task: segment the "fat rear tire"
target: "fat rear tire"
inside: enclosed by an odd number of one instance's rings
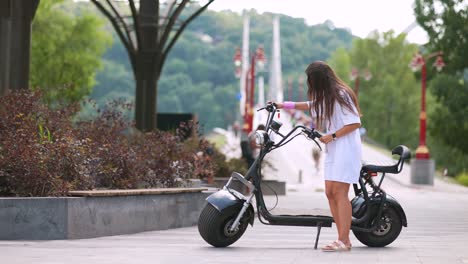
[[[200,215],[198,223],[198,229],[200,234],[205,241],[211,245],[215,247],[226,247],[236,242],[244,233],[248,226],[248,222],[245,218],[241,220],[237,231],[233,233],[229,233],[227,230],[234,220],[239,212],[239,210],[231,210],[223,211],[223,213],[219,212],[213,205],[207,203]]]
[[[402,229],[402,223],[401,219],[399,215],[394,208],[388,207],[383,210],[382,215],[383,218],[386,219],[386,223],[377,230],[373,232],[367,232],[353,231],[354,234],[359,241],[364,244],[370,247],[384,247],[392,243],[399,235]],[[371,223],[376,220],[372,218]]]

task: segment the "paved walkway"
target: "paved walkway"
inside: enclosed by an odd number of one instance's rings
[[[416,185],[411,183],[411,172],[410,165],[405,164],[401,173],[396,175],[388,174],[388,178],[393,181],[398,183],[404,186],[415,189],[421,189],[437,191],[465,192],[468,192],[468,188],[460,185],[451,183],[448,179],[444,179],[441,177],[435,177],[434,181],[434,185]],[[377,164],[393,162],[391,158],[391,153],[389,150],[388,154],[384,154],[382,150],[377,150],[377,148],[367,144],[363,144],[363,160],[367,163],[373,163]]]
[[[408,227],[403,229],[399,238],[392,244],[384,248],[369,248],[363,245],[352,236],[353,250],[348,253],[327,253],[313,249],[316,228],[301,227],[265,226],[256,219],[253,227],[249,227],[244,236],[238,242],[227,248],[213,248],[203,241],[199,235],[196,227],[184,228],[92,239],[57,241],[0,241],[0,249],[1,263],[10,264],[51,263],[98,263],[102,264],[135,263],[167,264],[238,263],[266,264],[277,263],[285,264],[316,263],[449,263],[468,263],[468,253],[466,246],[468,239],[468,208],[464,205],[468,203],[467,193],[455,193],[442,190],[438,191],[405,187],[392,181],[388,181],[383,183],[387,191],[400,201],[406,212],[408,220]],[[279,196],[278,210],[285,209],[306,212],[315,208],[327,209],[326,199],[323,192],[304,188],[298,188],[294,191],[289,191],[287,196]],[[336,229],[323,228],[319,246],[336,239]],[[275,197],[270,196],[266,199],[271,206],[275,203]]]

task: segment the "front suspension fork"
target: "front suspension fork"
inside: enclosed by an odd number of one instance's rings
[[[251,203],[254,196],[255,186],[249,181],[244,178],[241,174],[235,172],[233,173],[232,173],[231,177],[227,183],[224,187],[224,189],[228,190],[230,192],[235,196],[240,199],[244,200],[243,206],[242,207],[239,213],[232,224],[229,228],[229,231],[233,232],[238,230],[239,225],[242,218],[246,211],[249,207]],[[237,179],[239,181],[248,188],[248,194],[246,198],[243,194],[229,188],[229,186],[231,183],[233,179]]]
[[[239,225],[242,218],[247,209],[250,205],[252,199],[254,195],[253,194],[248,197],[248,199],[244,202],[243,206],[240,211],[233,223],[229,229],[229,231],[233,232],[238,230]]]

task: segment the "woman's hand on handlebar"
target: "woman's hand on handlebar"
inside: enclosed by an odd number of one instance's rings
[[[282,109],[283,107],[283,103],[281,102],[272,102],[270,101],[266,104],[274,104],[275,105],[277,109]]]
[[[324,135],[318,139],[322,142],[322,143],[327,144],[333,141],[333,139],[332,135]]]

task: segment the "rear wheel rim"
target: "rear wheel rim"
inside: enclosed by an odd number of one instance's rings
[[[373,232],[375,235],[379,236],[383,236],[387,235],[390,231],[392,227],[392,220],[389,216],[385,215],[381,219],[383,222],[378,229]]]

